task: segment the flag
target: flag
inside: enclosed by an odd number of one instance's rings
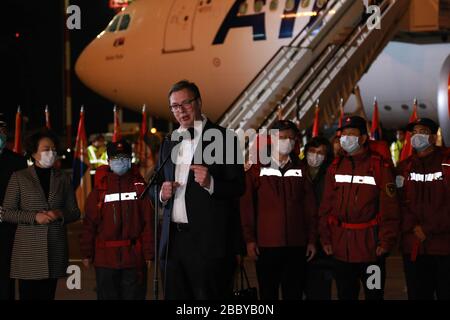
[[[114,110],[113,108],[114,114],[114,131],[113,135],[112,142],[116,142],[120,140],[121,140],[121,133],[119,117],[119,111],[117,107],[118,106],[114,106]]]
[[[382,136],[382,133],[379,121],[378,105],[376,97],[375,96],[374,103],[374,108],[372,118],[372,123],[370,137],[371,140],[381,140]]]
[[[411,134],[410,132],[406,132],[405,139],[405,141],[401,152],[400,161],[402,161],[406,159],[413,154],[413,149],[411,143]],[[409,123],[413,122],[418,119],[417,108],[418,102],[416,98],[414,101],[413,114],[410,116]]]
[[[90,170],[89,159],[87,155],[87,148],[88,146],[86,132],[85,130],[84,107],[81,107],[80,114],[80,118],[79,122],[77,135],[76,139],[74,159],[73,166],[73,185],[78,205],[81,211],[84,212],[86,200],[91,190],[91,183]]]
[[[314,122],[312,132],[312,136],[313,138],[318,136],[319,134],[319,127],[320,121],[319,116],[320,110],[319,105],[319,101],[317,101],[317,105],[316,106]]]
[[[20,105],[17,110],[16,116],[15,129],[15,138],[14,147],[13,151],[19,154],[22,154],[22,141],[21,137],[22,125],[22,117]]]
[[[343,124],[344,116],[344,100],[345,99],[341,98],[340,103],[340,115],[338,123],[338,128],[341,128]],[[341,136],[341,131],[338,131],[337,134],[338,137]]]
[[[142,109],[142,119],[139,138],[137,146],[138,148],[138,157],[141,165],[145,163],[145,159],[146,160],[148,155],[147,153],[147,149],[144,138],[147,133],[148,128],[147,125],[147,118],[146,105],[144,105]]]
[[[51,129],[50,114],[48,104],[45,108],[45,114],[46,128],[50,130]]]

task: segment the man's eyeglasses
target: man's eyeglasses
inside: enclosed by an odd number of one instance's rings
[[[183,101],[181,104],[177,104],[175,103],[169,106],[169,108],[173,113],[180,112],[181,110],[181,108],[186,109],[190,108],[192,107],[192,103],[196,100],[197,100],[197,98],[193,98],[193,99]]]

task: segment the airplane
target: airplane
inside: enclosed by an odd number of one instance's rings
[[[75,67],[76,73],[83,83],[96,92],[117,104],[139,112],[144,104],[152,115],[170,120],[167,93],[172,84],[182,79],[187,79],[196,83],[201,90],[205,112],[211,120],[216,121],[271,58],[283,46],[287,46],[298,32],[313,22],[318,12],[328,4],[326,0],[289,0],[284,1],[270,0],[175,0],[171,1],[149,0],[135,0],[115,16],[105,29],[87,46],[78,59]],[[396,128],[406,125],[411,114],[413,98],[419,99],[418,116],[431,118],[440,123],[444,141],[450,141],[450,43],[425,45],[396,42],[390,42],[359,83],[366,113],[370,117],[372,113],[373,98],[377,97],[380,108],[380,120],[384,128]],[[353,99],[348,100],[345,111],[352,109],[355,103]]]

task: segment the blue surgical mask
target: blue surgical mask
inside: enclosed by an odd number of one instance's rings
[[[431,145],[429,141],[429,135],[425,134],[416,134],[412,136],[411,140],[411,144],[413,148],[419,152],[421,152],[428,148]]]
[[[348,136],[344,135],[340,137],[340,144],[343,149],[348,153],[351,154],[359,150],[360,149],[359,140],[358,142],[359,138],[358,136]]]
[[[2,149],[4,149],[6,145],[7,139],[6,135],[2,134],[0,134],[0,152],[4,150]]]
[[[116,174],[120,176],[121,176],[127,172],[128,172],[131,167],[131,159],[127,158],[121,158],[117,159],[112,159],[109,164],[112,171]]]

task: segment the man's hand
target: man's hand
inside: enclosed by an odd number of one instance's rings
[[[211,178],[207,167],[200,165],[191,165],[190,168],[194,173],[194,177],[196,182],[200,184],[203,188],[210,188]]]
[[[422,242],[426,240],[426,236],[422,228],[422,226],[418,225],[414,227],[414,233],[417,238]]]
[[[311,261],[315,256],[317,251],[316,248],[317,247],[313,244],[308,244],[307,247],[306,252],[307,262]]]
[[[89,269],[91,265],[91,259],[83,259],[82,262],[85,268]]]
[[[249,242],[251,243],[247,243],[247,254],[249,258],[253,260],[257,260],[259,255],[260,254],[259,249],[256,243],[254,242]]]
[[[44,213],[53,221],[57,221],[55,220],[61,219],[63,218],[63,214],[61,210],[51,210]]]
[[[54,219],[48,215],[47,214],[46,212],[40,212],[36,214],[35,220],[37,223],[41,225],[45,225],[51,223]]]
[[[379,245],[376,249],[376,255],[379,257],[385,255],[387,252],[388,254],[388,251],[382,247],[380,246]]]
[[[164,202],[168,201],[175,193],[177,188],[181,185],[177,182],[176,182],[167,181],[162,184],[161,193],[161,200]]]
[[[326,244],[328,245],[323,245],[323,249],[326,254],[326,255],[330,256],[333,255],[333,251],[332,246],[331,244]]]

